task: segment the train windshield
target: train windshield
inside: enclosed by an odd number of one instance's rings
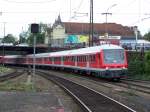
[[[104,50],[104,63],[108,64],[112,63],[110,64],[115,63],[120,64],[124,63],[124,50],[120,49],[106,49],[108,50]]]

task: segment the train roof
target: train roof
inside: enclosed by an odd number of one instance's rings
[[[17,58],[22,57],[22,55],[5,55],[4,58]]]
[[[52,57],[62,56],[66,56],[77,55],[92,54],[99,52],[102,50],[107,49],[124,49],[121,47],[116,45],[108,44],[102,44],[104,45],[90,47],[77,49],[73,50],[60,51],[58,52],[44,53],[37,54],[34,56],[39,57],[47,57],[54,56]],[[29,57],[33,57],[33,53],[32,55],[28,55]]]

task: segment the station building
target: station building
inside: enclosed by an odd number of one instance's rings
[[[51,38],[50,41],[49,41],[52,47],[57,47],[74,46],[88,46],[89,44],[89,23],[66,22],[62,22],[61,19],[60,14],[52,26]],[[135,41],[135,33],[134,26],[124,26],[120,24],[112,23],[94,23],[93,26],[94,35],[93,36],[93,45],[98,45],[104,43],[111,43],[120,45],[120,41],[123,45],[124,41],[125,41],[129,40],[130,42],[132,36],[133,41],[134,39]],[[139,30],[138,33],[140,33]]]

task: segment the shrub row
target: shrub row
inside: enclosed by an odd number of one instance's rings
[[[128,71],[129,77],[131,77],[143,79],[150,79],[150,51],[148,52],[129,52],[127,53],[128,59]]]

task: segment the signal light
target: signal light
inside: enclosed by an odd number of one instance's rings
[[[39,33],[39,24],[33,23],[35,24],[31,24],[31,33]]]

